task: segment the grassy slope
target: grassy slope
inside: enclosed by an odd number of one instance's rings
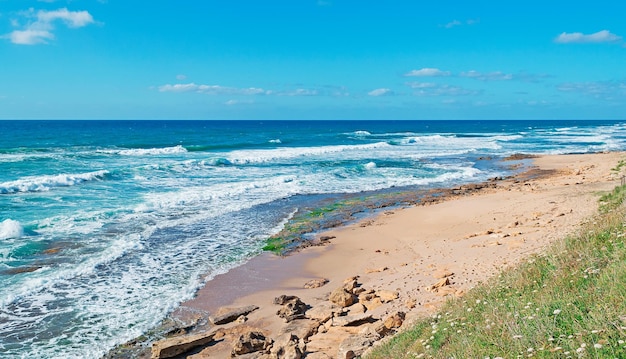
[[[626,231],[624,198],[626,194],[626,188],[618,187],[611,193],[601,197],[599,215],[583,226],[579,233],[559,241],[545,254],[534,256],[527,262],[475,288],[462,298],[450,300],[437,315],[425,319],[376,349],[368,358],[525,358],[626,358]]]

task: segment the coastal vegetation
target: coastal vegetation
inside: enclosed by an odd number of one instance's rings
[[[375,349],[367,358],[527,358],[626,358],[626,259],[625,186],[618,186],[612,192],[601,195],[598,214],[580,227],[576,233],[556,242],[541,254],[532,256],[521,265],[506,270],[496,277],[479,285],[460,298],[450,299],[436,314],[415,323],[412,327]]]

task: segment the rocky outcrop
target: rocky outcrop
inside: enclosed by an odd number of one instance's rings
[[[347,307],[353,305],[357,300],[356,296],[347,290],[343,287],[340,287],[331,292],[330,297],[329,295],[329,300],[335,304],[341,307]]]
[[[214,339],[215,333],[201,333],[199,334],[182,336],[160,340],[153,343],[151,351],[152,355],[152,359],[170,358],[174,357],[198,347],[205,346],[212,342]]]
[[[321,278],[317,279],[313,279],[306,282],[303,287],[306,289],[310,289],[317,288],[321,287],[325,285],[329,282],[329,280],[325,278]]]
[[[282,295],[274,299],[274,303],[283,306],[276,313],[279,317],[283,318],[288,323],[296,319],[303,319],[308,308],[306,304],[300,300],[301,299],[295,296],[290,296]]]
[[[232,356],[238,356],[255,352],[264,351],[269,348],[273,341],[272,339],[266,337],[262,332],[258,331],[250,331],[238,336],[240,337],[236,340],[231,353]]]
[[[242,307],[229,310],[219,315],[209,317],[209,320],[215,325],[221,325],[229,323],[234,321],[238,319],[239,317],[247,315],[256,310],[260,308],[255,305],[250,305],[248,306]]]

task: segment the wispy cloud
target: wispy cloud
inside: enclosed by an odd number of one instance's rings
[[[86,11],[70,11],[66,8],[50,11],[42,10],[36,11],[32,8],[19,14],[26,19],[27,24],[20,30],[15,30],[8,34],[1,37],[8,38],[13,44],[27,45],[44,44],[55,38],[53,32],[55,28],[54,24],[59,21],[63,23],[70,28],[79,28],[94,23],[94,19],[90,13]],[[13,26],[19,26],[19,20],[12,21]]]
[[[446,24],[439,26],[448,29],[459,26],[468,25],[473,25],[479,22],[479,20],[477,19],[469,19],[464,21],[460,21],[455,19],[451,21]]]
[[[393,95],[394,93],[391,89],[387,88],[379,88],[368,92],[368,95],[373,97],[388,96]]]
[[[179,80],[183,80],[187,79],[187,76],[183,74],[178,74],[177,76],[176,74],[176,79]]]
[[[582,82],[574,83],[576,82],[563,83],[557,86],[557,90],[565,92],[575,92],[580,93],[599,99],[607,100],[624,99],[626,96],[626,82],[622,81],[595,81],[591,82]]]
[[[612,33],[607,30],[603,30],[592,34],[584,34],[580,32],[568,33],[564,32],[557,36],[554,41],[557,43],[614,43],[622,41],[622,37]]]
[[[514,75],[505,73],[498,71],[484,73],[478,72],[480,71],[470,70],[472,71],[462,72],[458,75],[461,77],[471,78],[483,81],[505,81],[514,79]]]
[[[216,85],[200,85],[193,83],[186,84],[168,84],[157,87],[160,92],[176,92],[180,93],[185,92],[194,92],[215,95],[264,95],[269,94],[272,92],[259,88],[241,88],[227,87]]]
[[[262,95],[268,96],[272,95],[277,96],[288,96],[292,97],[297,96],[317,96],[323,94],[317,89],[298,88],[290,90],[273,90],[254,87],[242,88],[214,85],[197,84],[192,82],[192,83],[167,84],[156,87],[159,92],[189,93],[188,92],[212,95],[226,95],[230,96],[239,95],[243,96]]]
[[[483,81],[503,81],[516,80],[528,82],[538,82],[544,79],[551,77],[550,75],[542,74],[532,74],[524,72],[510,73],[506,73],[501,71],[483,72],[473,70],[456,73],[449,71],[444,71],[437,68],[424,68],[417,70],[413,70],[403,75],[406,77],[453,77],[468,78]]]
[[[478,95],[483,92],[479,90],[475,90],[467,89],[462,87],[445,84],[426,83],[420,82],[410,82],[406,84],[414,90],[413,94],[417,96],[463,96]]]
[[[437,68],[421,68],[423,69],[416,70],[412,70],[405,74],[404,75],[404,76],[411,77],[441,77],[450,76],[452,72],[448,71],[443,71]]]

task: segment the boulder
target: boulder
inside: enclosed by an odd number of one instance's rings
[[[307,310],[306,315],[307,318],[316,320],[321,323],[324,323],[331,319],[336,312],[338,312],[338,308],[331,303],[325,302],[321,302],[312,308]]]
[[[347,338],[339,345],[338,354],[338,358],[345,359],[352,359],[357,357],[363,354],[377,339],[375,336],[364,334],[359,334],[357,335],[352,335]]]
[[[363,324],[368,322],[373,321],[372,315],[363,313],[359,314],[333,318],[333,326],[353,326]]]
[[[235,342],[231,354],[233,356],[237,356],[245,354],[257,352],[266,350],[272,343],[272,339],[266,337],[262,332],[258,331],[249,331],[239,336],[239,337]]]
[[[276,314],[287,322],[290,322],[296,319],[303,319],[307,310],[308,306],[297,297],[295,296],[289,296],[288,300],[287,298],[275,298],[275,303],[278,302],[284,306],[278,310]]]
[[[198,333],[200,334],[182,336],[160,340],[152,344],[151,354],[153,359],[167,358],[171,358],[187,352],[198,347],[207,345],[213,341],[215,333]]]
[[[325,278],[320,278],[318,279],[313,279],[308,281],[304,284],[304,288],[306,289],[310,289],[317,288],[321,287],[325,285],[329,282],[329,280]]]
[[[399,293],[395,291],[383,290],[380,290],[376,291],[376,294],[380,299],[383,303],[389,302],[399,298]]]
[[[405,319],[406,314],[400,311],[396,311],[398,312],[393,313],[386,318],[383,322],[375,328],[376,333],[381,336],[385,336],[392,333],[396,332],[402,325]]]
[[[270,357],[273,359],[301,359],[303,355],[302,351],[299,346],[299,341],[298,337],[290,333],[286,333],[276,338],[276,339],[270,353]]]
[[[352,293],[348,292],[345,288],[341,287],[342,288],[338,288],[331,292],[329,299],[332,302],[341,307],[348,307],[356,302],[356,297]]]
[[[245,316],[254,311],[260,308],[255,305],[250,305],[243,307],[237,308],[225,311],[225,313],[214,316],[209,317],[210,321],[215,325],[219,325],[226,324],[232,322],[236,320],[241,316]]]
[[[368,311],[372,311],[377,308],[383,305],[383,303],[379,297],[375,297],[371,299],[366,301],[362,301],[362,304],[366,307]]]
[[[280,330],[280,334],[290,334],[302,339],[306,340],[317,332],[319,326],[319,322],[315,320],[305,319],[298,319],[291,322]]]
[[[358,314],[366,313],[367,309],[363,304],[359,303],[356,303],[346,308],[349,312],[351,315]]]

